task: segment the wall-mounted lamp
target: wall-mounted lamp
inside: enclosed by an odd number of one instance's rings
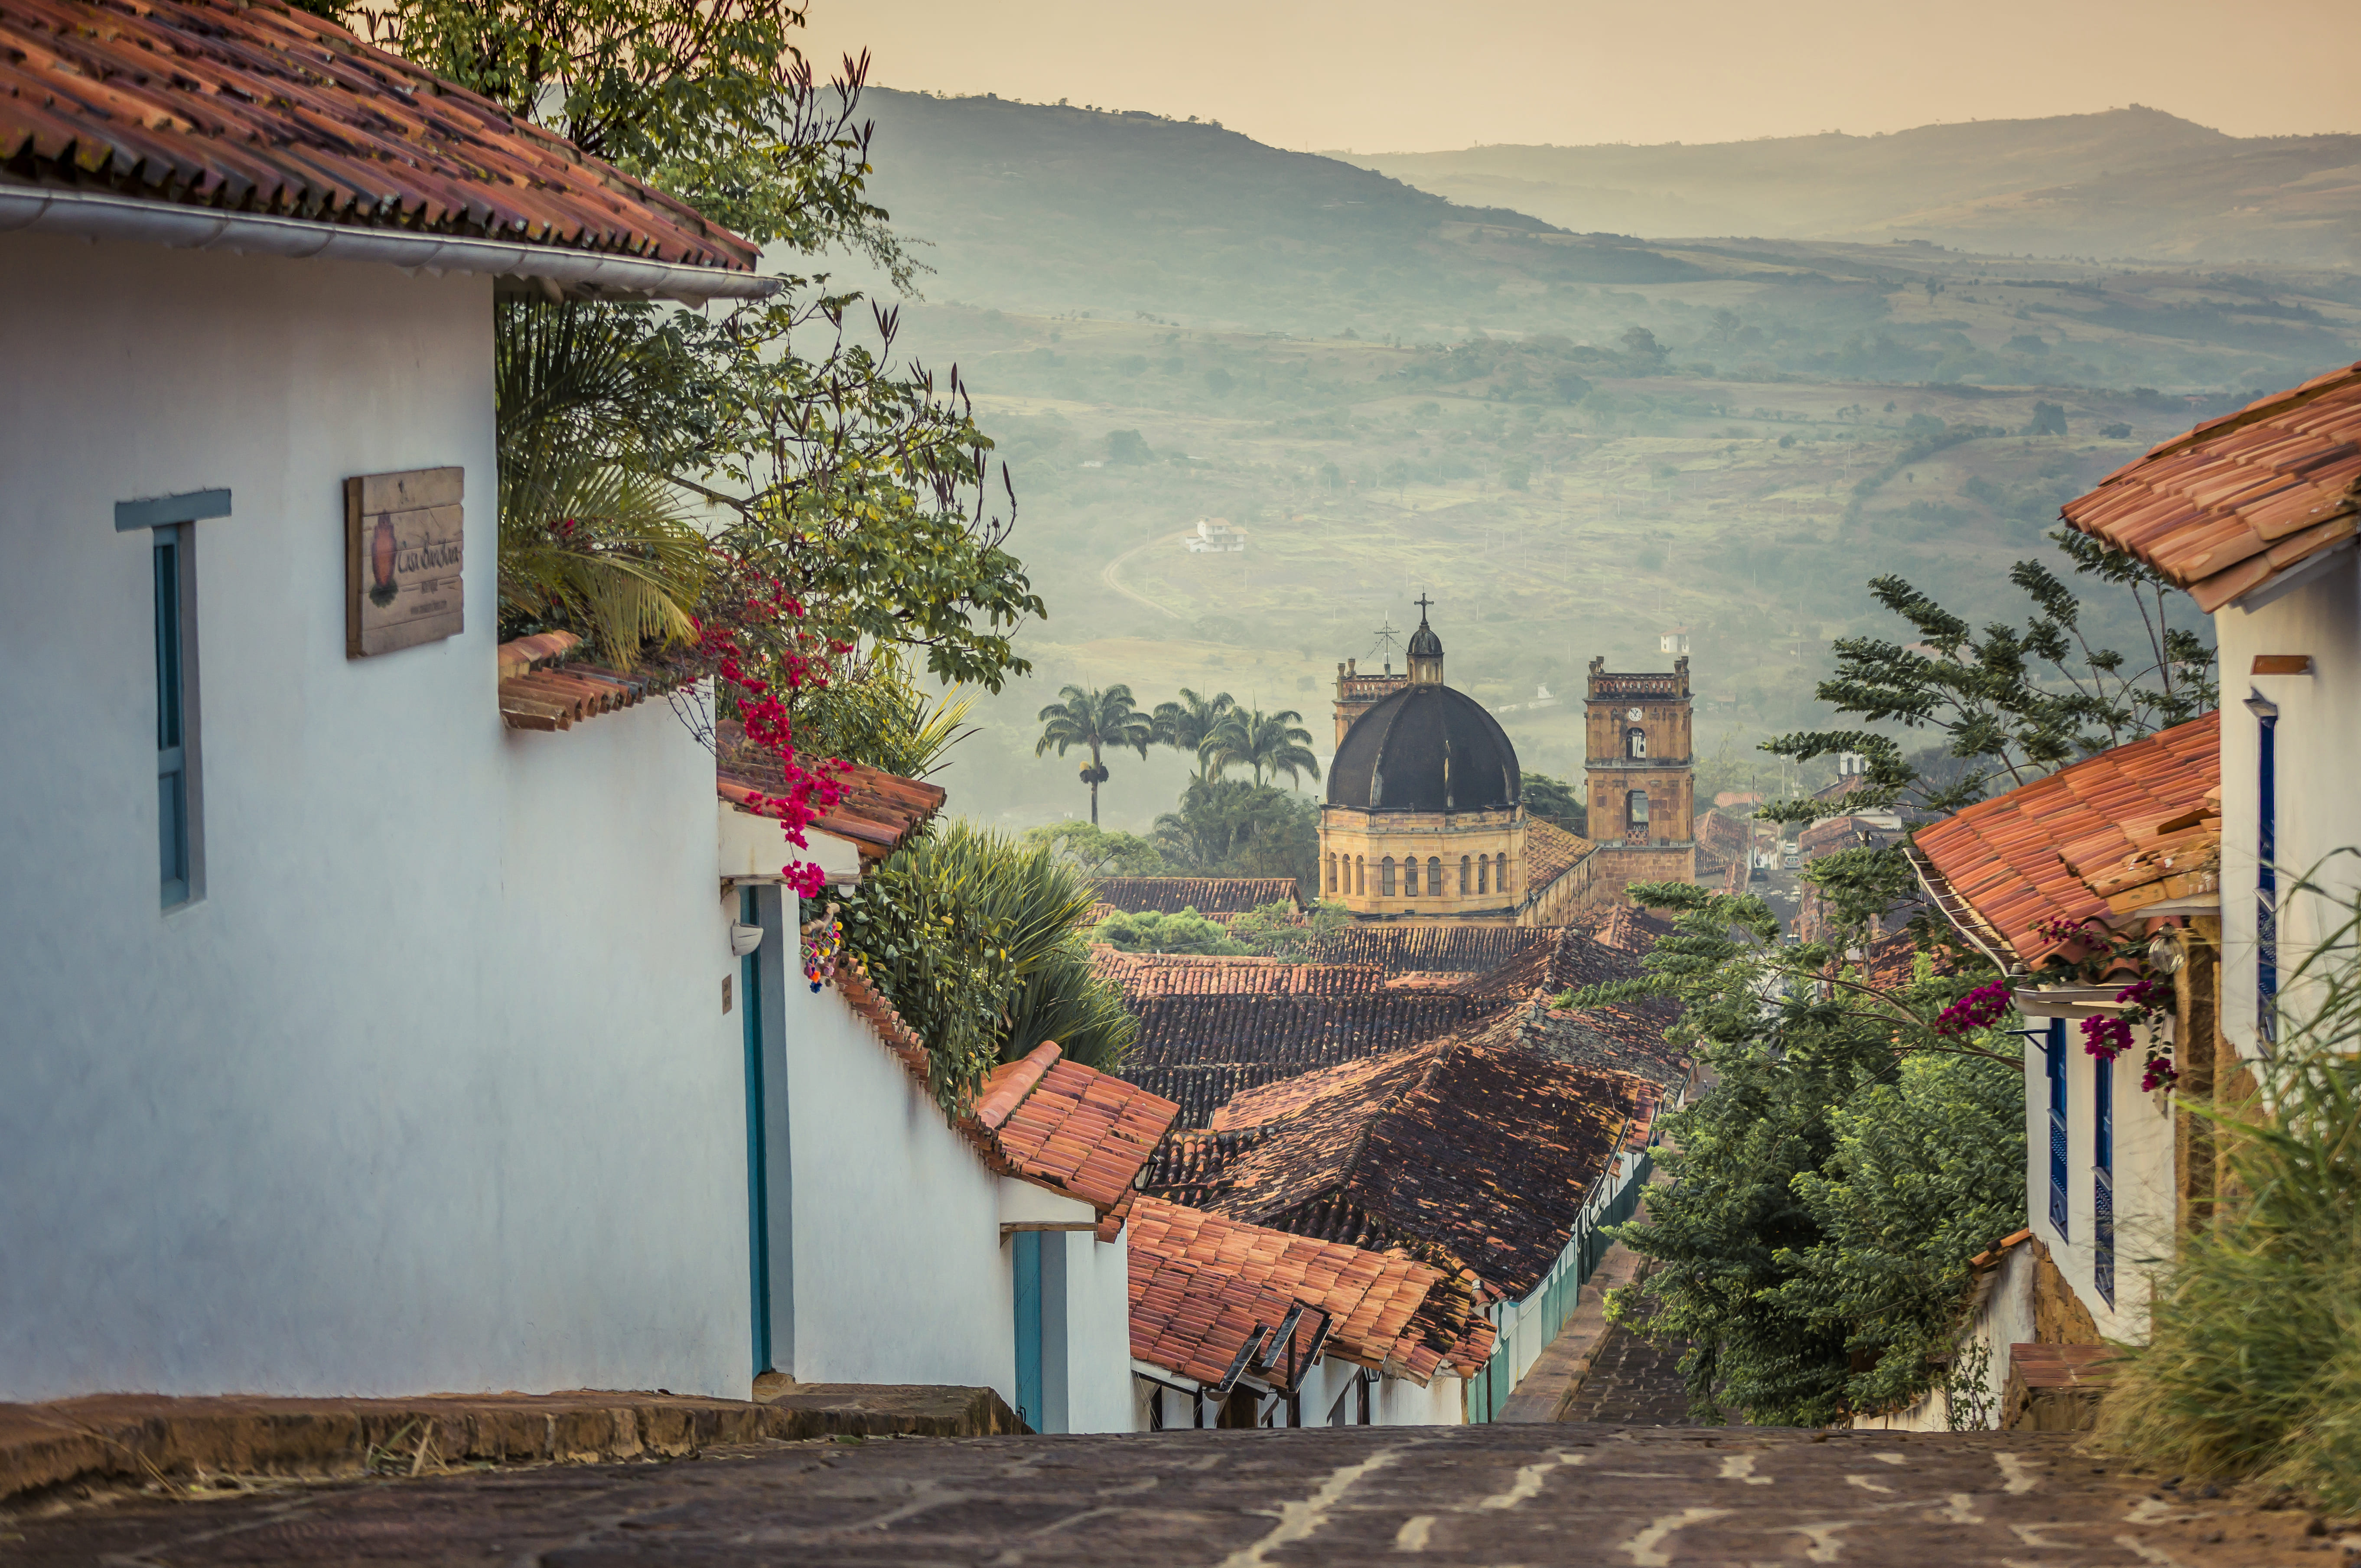
[[[765,928],[758,925],[733,922],[730,927],[730,947],[733,957],[742,958],[754,952],[763,943]]]

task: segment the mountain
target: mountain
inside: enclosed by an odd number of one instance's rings
[[[1987,253],[2088,256],[2176,263],[2255,262],[2345,268],[2361,250],[2361,136],[2237,138],[2157,110],[2136,106],[2091,115],[1929,126],[1872,137],[1834,134],[1692,146],[1485,146],[1455,151],[1333,156],[1462,203],[1507,204],[1573,231],[1608,230],[1653,236],[1738,235],[1839,240],[1921,239]]]
[[[1520,211],[1461,204],[1334,159],[1277,149],[1215,125],[981,97],[952,98],[871,88],[862,101],[873,124],[874,192],[902,231],[930,242],[922,258],[939,270],[927,294],[1027,312],[1176,315],[1260,329],[1333,331],[1369,311],[1405,325],[1457,332],[1504,291],[1545,291],[1554,282],[1642,283],[1710,276],[1709,270],[1620,236],[1573,236]],[[1500,240],[1549,241],[1509,254],[1497,250]]]

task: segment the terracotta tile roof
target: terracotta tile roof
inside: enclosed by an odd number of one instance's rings
[[[1718,865],[1733,858],[1742,858],[1750,848],[1752,833],[1749,825],[1719,810],[1698,813],[1692,830],[1702,861],[1709,855]]]
[[[2107,899],[2082,880],[2082,871],[2102,872],[2156,844],[2158,827],[2202,808],[2219,783],[2218,714],[2211,715],[2100,753],[1917,831],[1911,852],[1939,907],[1973,938],[2026,965],[2037,963],[2062,944],[2036,929],[2046,922],[2081,920],[2107,913]]]
[[[1137,1244],[1136,1234],[1127,1253],[1129,1352],[1134,1358],[1211,1388],[1220,1387],[1235,1366],[1245,1378],[1287,1393],[1301,1387],[1320,1349],[1321,1319],[1282,1290],[1227,1270],[1202,1266],[1185,1257],[1146,1253]],[[1292,1355],[1270,1341],[1292,1313],[1296,1313]]]
[[[2069,524],[2146,560],[2189,591],[2209,614],[2353,539],[2361,512],[2361,364],[2319,377],[2164,443],[2109,477],[2062,511]]]
[[[1087,1201],[1104,1213],[1124,1201],[1158,1143],[1174,1124],[1179,1106],[1128,1081],[1061,1058],[1059,1046],[1046,1042],[1018,1062],[1005,1064],[988,1076],[971,1114],[991,1135],[1016,1175]]]
[[[0,167],[34,186],[90,188],[169,205],[283,217],[326,225],[467,236],[743,271],[753,268],[758,250],[658,190],[584,155],[567,142],[403,60],[367,46],[338,26],[279,5],[226,0],[0,0]]]
[[[942,787],[925,781],[902,777],[862,764],[838,762],[828,773],[840,791],[839,802],[816,818],[812,826],[854,843],[864,865],[880,861],[908,842],[941,808],[949,797]],[[720,755],[717,784],[720,796],[741,806],[753,795],[776,795],[785,792],[784,775],[773,760],[745,744],[742,727],[731,721],[716,726],[717,743]]]
[[[1570,1066],[1525,1050],[1464,1035],[1257,1089],[1232,1100],[1214,1119],[1213,1131],[1259,1126],[1262,1135],[1228,1157],[1203,1204],[1213,1212],[1305,1235],[1396,1234],[1475,1272],[1488,1288],[1520,1298],[1535,1288],[1568,1243],[1588,1194],[1611,1169],[1635,1119],[1652,1113],[1658,1092],[1629,1074]]]
[[[1136,1195],[1134,1184],[1179,1113],[1177,1106],[1129,1082],[1061,1058],[1060,1047],[1047,1041],[1017,1062],[1003,1064],[988,1076],[970,1108],[953,1121],[954,1127],[996,1174],[1021,1179],[1092,1204],[1100,1215],[1099,1238],[1110,1241],[1121,1228]],[[857,957],[840,959],[833,986],[923,1090],[929,1085],[929,1060],[923,1041],[870,981]]]
[[[1252,878],[1117,877],[1096,879],[1092,887],[1100,902],[1124,913],[1178,913],[1185,907],[1209,917],[1233,916],[1279,901],[1301,909],[1304,906],[1293,878]]]
[[[1215,1321],[1215,1305],[1244,1317],[1249,1301],[1300,1301],[1331,1314],[1327,1354],[1425,1384],[1444,1365],[1465,1376],[1475,1373],[1489,1352],[1493,1329],[1480,1310],[1470,1281],[1408,1257],[1277,1231],[1143,1195],[1135,1207],[1130,1238],[1133,1355],[1206,1381],[1217,1379],[1235,1355],[1238,1339],[1215,1341],[1213,1355],[1199,1352],[1199,1325]],[[1176,1363],[1193,1351],[1212,1378]]]
[[[1384,988],[1384,972],[1369,965],[1298,963],[1273,958],[1130,953],[1105,944],[1091,946],[1093,973],[1116,984],[1132,1003],[1163,995],[1270,995],[1299,994],[1332,997],[1374,995]]]
[[[754,269],[756,249],[675,200],[467,91],[306,13],[232,0],[0,0],[0,165],[36,185],[93,188],[174,205],[422,234],[452,234],[744,271]]]
[[[1525,853],[1527,896],[1536,895],[1593,852],[1597,845],[1537,817],[1529,817]]]
[[[1494,970],[1534,947],[1552,941],[1550,927],[1485,926],[1439,923],[1428,925],[1355,925],[1317,941],[1311,955],[1322,961],[1373,965],[1388,977],[1414,973],[1477,973]]]
[[[642,662],[627,674],[572,656],[583,641],[571,631],[537,634],[502,644],[498,648],[500,710],[506,729],[550,731],[569,729],[574,723],[634,705],[695,683],[701,674],[688,663],[662,657]]]
[[[1377,989],[1356,993],[1287,992],[1225,994],[1185,993],[1131,999],[1126,1003],[1141,1019],[1141,1028],[1123,1064],[1126,1076],[1180,1103],[1185,1124],[1203,1125],[1220,1105],[1242,1091],[1314,1069],[1406,1047],[1463,1027],[1480,1011],[1472,999],[1444,989]]]

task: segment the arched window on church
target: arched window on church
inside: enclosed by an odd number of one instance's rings
[[[1444,878],[1443,862],[1439,857],[1429,857],[1427,863],[1429,886],[1432,896],[1441,897],[1444,892]]]
[[[1338,878],[1337,857],[1332,853],[1326,857],[1325,878],[1325,891],[1332,894],[1338,891]]]
[[[1626,798],[1627,838],[1644,841],[1649,836],[1650,811],[1648,795],[1643,791],[1634,791]]]
[[[1357,896],[1366,894],[1366,861],[1360,857],[1353,857],[1353,893]]]
[[[1386,857],[1381,861],[1380,896],[1391,897],[1396,895],[1396,863],[1392,857]]]
[[[1495,869],[1495,889],[1498,894],[1506,894],[1510,891],[1507,856],[1504,852],[1496,857]]]
[[[1472,890],[1472,871],[1471,857],[1463,854],[1459,861],[1458,892],[1462,897],[1468,895]]]
[[[1634,727],[1628,729],[1626,737],[1627,756],[1635,759],[1645,758],[1647,754],[1646,732],[1643,729]]]
[[[1479,895],[1489,893],[1489,874],[1490,856],[1479,856],[1477,861],[1477,892]]]
[[[1405,880],[1405,896],[1417,897],[1420,890],[1419,863],[1415,857],[1411,857],[1404,861]]]

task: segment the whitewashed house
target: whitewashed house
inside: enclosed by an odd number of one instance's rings
[[[777,1354],[765,1274],[831,1201],[818,1181],[766,1213],[767,1181],[794,1188],[786,1120],[825,1154],[828,1116],[763,1086],[756,1017],[804,1050],[785,981],[796,920],[774,889],[731,887],[712,758],[641,679],[549,703],[543,650],[497,652],[492,302],[505,289],[707,299],[762,292],[752,249],[663,195],[308,16],[216,0],[146,11],[66,1],[0,15],[0,43],[17,62],[0,153],[0,643],[13,674],[0,706],[0,1400],[35,1400],[102,1389],[353,1395],[595,1387],[742,1397]],[[850,1365],[816,1291],[788,1329]],[[911,1382],[937,1364],[859,1364]]]
[[[2007,1260],[2001,1283],[2009,1290],[2048,1291],[2056,1305],[2028,1343],[2082,1345],[2146,1340],[2151,1271],[2169,1255],[2179,1218],[2177,1142],[2189,1119],[2175,1117],[2169,1095],[2145,1088],[2150,1058],[2212,1055],[2211,1036],[2191,1042],[2191,1015],[2167,990],[2146,1012],[2122,999],[2139,970],[2123,959],[2103,961],[2110,972],[2086,980],[2059,974],[2051,959],[2093,959],[2116,943],[2180,954],[2186,933],[2216,918],[2220,898],[2208,870],[2217,783],[2217,716],[2211,715],[2097,754],[1919,830],[1909,851],[1928,895],[1949,921],[2006,976],[2025,1029],[2027,1231],[2035,1246]],[[2111,1057],[2091,1050],[2083,1022],[2117,1018],[2130,1026],[2129,1045]],[[2013,1343],[1994,1341],[1989,1376],[1993,1395],[2004,1394],[2015,1370]],[[1982,1312],[2001,1321],[2033,1321],[2032,1308],[1985,1290]]]

